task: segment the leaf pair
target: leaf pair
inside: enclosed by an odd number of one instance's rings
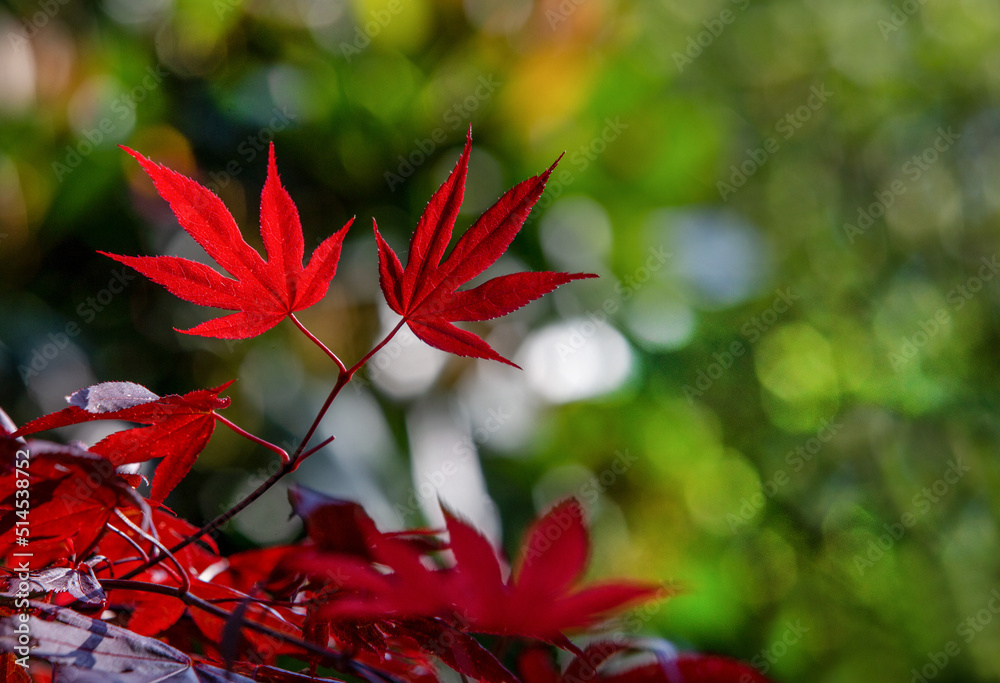
[[[134,268],[188,302],[239,312],[197,325],[186,333],[228,339],[244,339],[266,332],[291,313],[315,305],[325,294],[337,268],[343,240],[352,221],[317,247],[307,267],[303,268],[304,242],[297,209],[279,180],[272,142],[260,210],[261,234],[267,255],[266,261],[244,241],[232,216],[215,194],[201,185],[126,148],[153,180],[158,192],[169,203],[179,223],[233,279],[207,266],[184,258],[167,256],[139,257],[104,254]],[[433,196],[414,231],[405,268],[374,225],[379,255],[380,285],[389,307],[403,318],[417,337],[441,350],[460,355],[497,360],[512,365],[481,338],[452,324],[456,321],[482,321],[506,315],[567,282],[595,275],[546,272],[510,274],[494,278],[472,289],[459,292],[458,287],[476,277],[499,259],[521,228],[554,167],[515,186],[486,211],[461,238],[442,264],[463,199],[471,145],[471,127],[462,155],[447,180]]]

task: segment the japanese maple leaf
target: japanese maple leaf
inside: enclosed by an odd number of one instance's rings
[[[49,563],[85,553],[104,533],[106,524],[117,509],[134,510],[140,521],[149,515],[148,506],[123,476],[117,474],[113,465],[101,456],[77,447],[32,439],[27,441],[0,435],[0,557],[18,551],[18,539],[24,540],[25,522],[30,522],[30,547],[33,554],[33,567],[42,567]],[[17,485],[19,481],[30,481],[30,499],[17,492],[25,490]],[[30,459],[25,459],[23,453],[30,453]]]
[[[574,498],[559,504],[532,524],[525,536],[513,574],[505,581],[498,558],[490,543],[475,528],[446,511],[446,518],[451,547],[456,561],[451,588],[459,613],[481,632],[528,636],[563,644],[563,632],[588,627],[601,619],[634,603],[653,599],[662,590],[657,586],[623,581],[599,583],[577,589],[589,556],[589,535],[584,524],[582,507]]]
[[[196,304],[239,312],[207,321],[183,332],[190,334],[227,339],[242,339],[256,336],[272,328],[288,315],[316,304],[326,293],[336,270],[344,237],[354,219],[320,244],[313,253],[308,265],[303,268],[304,240],[298,212],[290,196],[279,181],[273,143],[269,149],[268,174],[262,193],[260,213],[261,230],[267,261],[244,241],[235,221],[218,196],[200,184],[148,159],[127,147],[122,148],[136,158],[153,181],[160,196],[168,201],[179,223],[233,279],[224,276],[209,266],[183,258],[170,256],[134,257],[101,253],[135,269],[180,298]]]
[[[440,549],[444,546],[437,540],[435,531],[420,529],[397,532],[380,532],[374,522],[361,505],[355,502],[331,497],[301,485],[296,484],[289,488],[288,497],[294,511],[304,521],[308,535],[318,548],[326,552],[357,556],[367,561],[372,561],[371,546],[377,538],[394,539],[412,546],[415,551],[425,554]]]
[[[454,556],[454,566],[441,570],[428,568],[418,547],[369,527],[366,544],[373,564],[393,570],[389,574],[363,562],[359,556],[308,550],[285,559],[285,568],[298,569],[319,578],[326,578],[345,592],[318,610],[320,618],[332,619],[367,617],[402,619],[417,617],[452,617],[469,632],[530,637],[565,645],[564,632],[584,628],[630,604],[654,598],[660,590],[654,586],[629,582],[613,582],[576,588],[589,555],[589,540],[578,501],[568,499],[535,522],[526,536],[514,574],[506,579],[495,549],[473,526],[446,511],[449,546]]]
[[[163,458],[153,479],[151,498],[161,502],[187,473],[198,455],[208,442],[215,428],[215,411],[229,406],[229,398],[219,398],[218,394],[230,385],[231,381],[215,388],[199,390],[183,395],[171,395],[160,397],[141,386],[130,382],[108,382],[82,389],[69,396],[70,407],[31,421],[11,435],[17,437],[59,427],[97,420],[122,420],[140,423],[149,426],[128,429],[111,434],[91,447],[88,451],[104,456],[115,466],[144,461],[155,458]]]
[[[517,185],[505,194],[468,229],[442,264],[441,260],[449,244],[463,198],[471,144],[471,128],[462,155],[448,178],[431,198],[411,238],[407,266],[403,268],[399,259],[382,237],[373,221],[379,253],[380,284],[388,306],[399,314],[417,337],[433,347],[463,356],[490,359],[517,366],[501,356],[480,337],[453,325],[453,321],[481,321],[504,316],[569,281],[597,276],[592,274],[545,272],[523,272],[496,277],[472,289],[457,291],[458,287],[480,274],[500,258],[521,228],[555,166]]]
[[[89,563],[85,563],[76,567],[51,567],[40,570],[27,572],[25,577],[15,574],[5,577],[0,577],[0,584],[3,588],[2,595],[15,596],[22,580],[31,594],[46,593],[66,594],[83,605],[94,607],[103,605],[106,598],[104,591],[93,572],[92,564],[103,560],[96,559]]]

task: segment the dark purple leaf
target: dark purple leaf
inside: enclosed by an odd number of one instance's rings
[[[53,668],[53,678],[61,683],[151,683],[168,680],[173,683],[252,683],[251,679],[202,664],[195,664],[188,655],[164,643],[54,605],[32,602],[30,607],[39,614],[30,616],[26,623],[17,615],[0,620],[0,651],[15,652],[19,644],[18,626],[25,625],[32,639],[31,657],[49,662]]]

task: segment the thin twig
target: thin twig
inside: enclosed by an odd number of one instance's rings
[[[160,540],[146,533],[125,516],[120,510],[116,509],[115,513],[123,521],[136,533],[155,546],[160,552],[165,554],[173,563],[176,567],[178,574],[175,575],[178,580],[181,584],[181,589],[187,592],[190,588],[190,580],[184,567],[174,555],[163,544]]]
[[[279,480],[293,469],[291,461],[283,464],[281,468],[253,491],[231,508],[218,516],[216,518],[170,548],[170,553],[175,553],[207,534],[212,533],[256,500],[268,490]],[[157,557],[125,574],[121,579],[130,579],[158,563],[161,558]]]
[[[323,448],[327,445],[335,440],[335,436],[330,436],[319,444],[303,452],[299,457],[300,460],[304,460],[306,458],[317,452]]]
[[[346,367],[336,354],[331,351],[327,346],[307,329],[292,312],[288,315],[293,322],[309,339],[323,350],[337,365],[341,373],[346,372]]]
[[[278,454],[281,458],[283,462],[288,462],[290,458],[287,452],[278,446],[246,431],[228,419],[217,413],[213,413],[215,419],[228,427],[241,436]]]
[[[143,561],[148,562],[150,558],[143,548],[133,539],[123,531],[117,528],[109,522],[105,524],[108,529],[117,534],[133,547],[140,555]],[[114,565],[110,561],[108,566],[113,568]]]
[[[406,319],[402,318],[396,325],[386,336],[386,337],[349,369],[346,371],[349,381],[358,370],[365,365],[365,363],[388,343],[402,327],[406,323]]]
[[[328,440],[316,447],[306,451],[306,446],[316,431],[330,406],[342,390],[371,357],[388,343],[406,322],[405,317],[374,347],[350,368],[345,368],[342,362],[331,353],[341,370],[334,386],[296,449],[277,471],[243,499],[192,534],[170,548],[170,553],[176,553],[191,543],[205,535],[213,532],[255,501],[265,493],[284,476],[293,471],[308,457],[327,444]],[[156,557],[125,574],[122,579],[130,579],[159,562],[160,558]],[[290,316],[300,326],[295,316]]]
[[[314,434],[330,406],[342,389],[350,381],[350,377],[346,372],[341,372],[338,376],[337,380],[329,395],[320,409],[299,445],[291,456],[291,462],[296,463],[310,440]],[[294,470],[297,464],[292,469]]]

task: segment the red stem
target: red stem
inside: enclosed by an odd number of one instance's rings
[[[330,406],[344,386],[350,381],[350,377],[346,371],[341,371],[333,388],[317,414],[308,430],[298,446],[291,456],[291,463],[297,463],[307,444],[314,434]],[[295,464],[294,469],[299,465]]]
[[[171,553],[175,554],[180,550],[207,534],[212,533],[256,500],[285,475],[295,469],[292,460],[284,463],[280,469],[244,498],[232,507],[199,529],[193,534],[182,540],[169,549]],[[153,558],[123,575],[122,579],[130,579],[155,565],[162,560],[164,556],[158,556]]]
[[[380,342],[347,371],[349,381],[353,376],[365,363],[388,343],[402,327],[406,323],[406,319],[402,318],[396,325],[387,335],[384,339]]]
[[[323,448],[327,445],[335,440],[335,436],[330,436],[319,444],[305,451],[299,456],[299,460],[303,460]]]
[[[283,462],[288,462],[290,458],[287,452],[276,445],[248,432],[226,418],[217,413],[213,413],[216,420],[227,426],[241,436],[278,454],[281,458]]]
[[[283,458],[283,466],[243,499],[192,534],[170,548],[170,553],[175,553],[205,535],[213,532],[255,501],[283,477],[296,469],[306,458],[324,446],[329,440],[306,452],[305,447],[314,434],[330,406],[340,392],[351,380],[356,372],[376,353],[387,344],[406,322],[402,318],[397,325],[371,350],[350,368],[341,370],[334,386],[299,445],[290,457]],[[130,579],[158,563],[164,556],[157,556],[126,573],[121,579]],[[242,433],[242,430],[220,416],[215,416]],[[342,369],[343,364],[331,353]],[[255,437],[244,432],[249,437]]]
[[[374,347],[349,369],[344,368],[338,376],[337,381],[300,444],[291,457],[293,463],[301,464],[299,460],[308,442],[312,437],[329,408],[340,392],[351,380],[358,370],[376,353],[387,344],[405,323],[405,319],[401,319],[397,325]]]
[[[288,315],[293,322],[309,339],[323,350],[337,365],[341,373],[346,372],[346,367],[336,354],[331,351],[327,346],[307,329],[292,312]]]

